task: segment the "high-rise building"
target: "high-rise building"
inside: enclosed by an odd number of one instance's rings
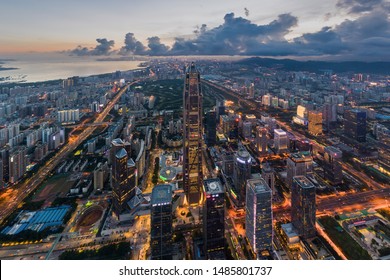
[[[224,220],[225,216],[224,207],[225,209],[224,200],[225,199],[224,192],[225,194],[224,188],[219,179],[208,179],[204,181],[204,187],[205,203],[203,207],[203,226],[204,244],[204,248],[206,259],[225,259],[224,250],[225,245],[224,230]]]
[[[246,231],[246,236],[254,252],[259,255],[262,250],[272,250],[272,244],[273,233],[272,224],[272,195],[271,190],[263,178],[259,179],[251,179],[247,181],[246,211],[246,219],[245,223]]]
[[[238,150],[234,162],[234,176],[233,174],[234,190],[235,194],[238,196],[238,200],[236,206],[243,207],[245,202],[246,192],[246,181],[251,178],[251,156],[245,148],[243,148]]]
[[[267,154],[268,149],[267,146],[267,130],[265,127],[261,127],[259,125],[256,129],[256,148],[259,153],[263,155]]]
[[[322,134],[322,112],[316,111],[309,111],[308,116],[308,130],[310,134],[317,136]]]
[[[186,194],[186,200],[189,205],[198,205],[202,203],[203,174],[202,167],[202,96],[203,96],[201,88],[200,77],[200,73],[196,68],[194,63],[193,63],[186,69],[183,99],[184,116],[183,141],[183,187]]]
[[[3,162],[0,158],[0,188],[1,190],[4,186],[3,173]]]
[[[222,169],[225,175],[225,176],[232,177],[234,173],[234,153],[227,151],[222,154]]]
[[[356,109],[352,109],[345,112],[344,121],[344,131],[346,136],[359,142],[366,142],[366,118],[367,120],[366,112]]]
[[[291,218],[293,226],[295,227],[299,235],[304,238],[308,238],[315,237],[316,233],[316,228],[315,224],[316,220],[316,192],[315,187],[311,181],[304,176],[294,176],[291,193]]]
[[[324,171],[324,175],[325,179],[329,180],[332,185],[338,185],[342,183],[343,176],[342,171],[341,161],[342,159],[342,152],[338,148],[331,146],[329,146],[324,148],[324,163],[323,167]]]
[[[218,122],[220,120],[220,116],[227,114],[225,112],[225,100],[217,100],[216,107],[216,118]]]
[[[242,136],[247,139],[251,137],[252,131],[252,123],[248,121],[244,121],[242,125]]]
[[[272,195],[274,195],[276,194],[275,183],[275,176],[274,171],[270,165],[269,162],[267,162],[263,165],[262,166],[261,175],[272,191]]]
[[[151,228],[150,232],[151,236],[151,256],[152,260],[167,260],[172,259],[172,237],[173,233],[172,222],[172,187],[168,183],[163,185],[157,185],[153,188],[151,198]]]
[[[288,140],[287,133],[281,129],[274,129],[274,146],[277,153],[282,153],[287,151],[288,147]]]
[[[9,181],[10,183],[14,183],[18,181],[24,174],[26,172],[27,162],[26,157],[27,151],[26,147],[16,147],[10,151],[9,156]]]
[[[136,192],[137,171],[135,165],[134,161],[130,158],[125,148],[120,148],[116,153],[112,163],[111,181],[112,185],[113,205],[113,210],[117,217],[121,217],[120,216],[126,208],[126,204],[135,196]]]
[[[216,112],[215,110],[211,110],[206,113],[206,141],[208,146],[214,146],[216,143]]]
[[[313,160],[311,155],[310,152],[297,152],[299,153],[295,153],[291,154],[287,160],[287,187],[291,188],[294,176],[305,176],[309,173],[313,173]]]

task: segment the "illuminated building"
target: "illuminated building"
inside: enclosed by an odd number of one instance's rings
[[[234,170],[234,153],[230,152],[224,152],[222,155],[222,170],[226,176],[230,177],[233,176]]]
[[[281,129],[274,129],[274,146],[277,153],[282,153],[287,151],[288,140],[287,133]]]
[[[225,216],[224,207],[224,200],[225,198],[224,193],[224,188],[219,179],[206,179],[204,183],[205,203],[203,207],[203,226],[204,244],[206,259],[225,259],[224,250],[225,245],[224,230],[224,220]]]
[[[127,152],[124,148],[120,148],[116,153],[112,163],[112,176],[111,180],[112,184],[113,206],[113,210],[115,214],[119,217],[122,212],[126,209],[126,204],[135,196],[135,192],[137,177],[137,172],[134,161],[130,158]]]
[[[171,185],[166,184],[164,185],[157,185],[153,188],[151,198],[151,227],[150,231],[151,239],[151,260],[167,260],[172,259],[172,236],[173,232],[172,223],[172,189]]]
[[[308,116],[308,130],[310,134],[317,136],[322,134],[322,112],[314,111],[309,111]]]
[[[331,146],[327,146],[329,147],[325,147],[324,152],[324,167],[323,165],[325,179],[329,180],[332,185],[338,185],[342,183],[343,176],[342,171],[342,167],[340,163],[342,159],[342,153],[338,148]]]
[[[246,236],[254,252],[259,255],[262,250],[272,250],[272,244],[273,231],[272,226],[272,195],[271,190],[263,178],[259,179],[251,179],[247,181],[246,212],[246,219],[245,223],[246,231]]]
[[[24,174],[26,172],[27,162],[26,158],[27,150],[25,147],[15,147],[10,151],[9,156],[9,181],[10,183],[14,183],[18,181]]]
[[[300,153],[295,153],[291,154],[287,160],[287,187],[291,187],[293,181],[293,177],[296,176],[305,176],[313,171],[313,162],[311,154],[308,152],[298,152]]]
[[[202,203],[203,174],[202,167],[202,95],[203,97],[200,81],[200,73],[196,68],[194,62],[186,69],[183,99],[184,118],[183,141],[183,188],[186,195],[187,204],[196,206]]]
[[[366,142],[366,118],[367,120],[366,112],[356,109],[352,109],[347,111],[346,110],[344,117],[344,131],[346,136],[359,142]]]
[[[316,192],[315,187],[312,182],[308,180],[305,176],[294,176],[291,193],[291,218],[293,226],[295,227],[301,237],[308,238],[315,237],[316,233],[316,228],[315,224],[316,220]]]
[[[263,155],[267,154],[268,149],[267,148],[267,130],[265,127],[261,127],[259,125],[256,129],[256,148],[259,153]]]
[[[234,191],[238,197],[238,201],[235,200],[237,207],[243,207],[245,202],[246,192],[246,181],[251,178],[251,158],[249,153],[243,148],[238,150],[235,157],[234,164],[234,175],[233,173]]]
[[[251,137],[252,131],[252,123],[248,121],[244,121],[243,123],[242,132],[242,136],[247,139]]]
[[[216,107],[216,119],[219,120],[220,120],[220,116],[227,114],[225,112],[225,100],[217,100]]]

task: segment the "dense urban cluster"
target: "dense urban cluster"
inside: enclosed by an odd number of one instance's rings
[[[279,64],[265,67],[254,60],[199,60],[195,63],[174,58],[148,60],[138,70],[30,84],[0,84],[0,218],[1,259],[99,259],[107,257],[129,259],[303,259],[307,260],[344,259],[389,259],[390,252],[390,81],[387,75],[335,71],[326,68],[311,72],[286,70]]]

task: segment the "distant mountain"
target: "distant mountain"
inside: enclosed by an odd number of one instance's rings
[[[289,59],[276,59],[253,57],[251,58],[244,59],[236,62],[237,64],[241,64],[253,66],[261,66],[269,68],[275,68],[282,69],[288,71],[306,71],[319,73],[325,70],[331,70],[335,73],[351,72],[358,73],[377,74],[390,75],[390,62],[369,62],[349,61],[339,62],[317,61],[300,61]]]

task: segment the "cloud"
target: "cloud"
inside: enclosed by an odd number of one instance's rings
[[[351,14],[359,14],[365,12],[370,12],[379,9],[381,9],[385,11],[390,12],[390,3],[386,0],[339,0],[336,5],[337,7],[345,9]]]
[[[127,55],[131,54],[136,55],[141,55],[145,54],[146,48],[143,44],[134,37],[134,33],[128,33],[125,35],[125,39],[124,41],[125,45],[120,49],[119,54],[123,55]]]
[[[288,13],[279,15],[273,20],[266,24],[257,24],[243,17],[237,17],[232,13],[227,13],[223,19],[223,23],[216,27],[210,28],[204,24],[196,27],[192,39],[177,37],[171,47],[163,44],[158,36],[148,37],[146,46],[137,40],[132,32],[126,34],[123,47],[117,52],[122,55],[127,55],[131,54],[156,56],[175,55],[242,55],[265,56],[328,56],[343,57],[347,59],[372,60],[390,60],[388,52],[390,48],[390,20],[387,12],[384,8],[387,2],[380,0],[370,0],[371,5],[366,5],[364,0],[339,0],[337,6],[342,7],[347,7],[349,11],[365,10],[354,19],[347,19],[335,26],[325,26],[316,32],[306,33],[289,40],[285,38],[298,23],[298,18]],[[80,55],[105,55],[113,52],[114,41],[105,39],[97,39],[98,44],[94,49],[90,49],[80,46],[70,52],[73,54]]]
[[[168,54],[169,47],[164,44],[163,45],[160,41],[160,38],[156,36],[152,36],[154,37],[150,37],[146,40],[148,40],[148,45],[149,49],[147,52],[147,54],[152,55],[164,55]]]
[[[98,56],[101,55],[108,55],[112,53],[112,47],[113,49],[115,43],[114,40],[108,40],[105,38],[100,38],[96,39],[97,43],[98,43],[94,48],[90,49],[90,48],[79,46],[69,52],[73,55],[81,56],[94,55]]]

